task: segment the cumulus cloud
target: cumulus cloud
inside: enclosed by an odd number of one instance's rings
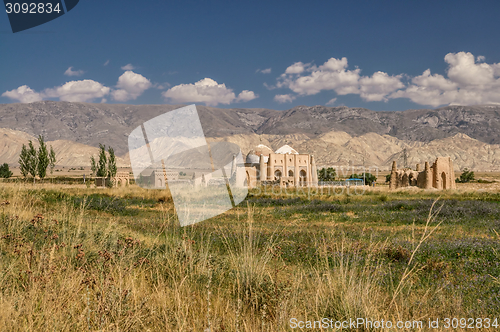
[[[431,75],[430,69],[425,70],[422,75],[417,76],[411,79],[411,83],[405,89],[396,91],[389,95],[389,98],[407,98],[418,104],[434,106],[447,105],[500,104],[500,63],[492,64],[484,63],[486,57],[482,56],[474,57],[473,53],[463,52],[449,53],[444,58],[445,62],[448,63],[447,73],[447,77],[437,74]]]
[[[80,76],[84,74],[84,72],[83,70],[79,70],[73,71],[73,67],[70,67],[65,71],[64,75],[69,76]]]
[[[329,100],[325,105],[330,106],[334,105],[337,99],[338,98],[333,98]]]
[[[23,103],[29,103],[43,100],[43,96],[39,93],[36,92],[26,85],[23,85],[13,90],[4,92],[1,97],[6,97],[20,102]]]
[[[267,74],[271,73],[271,68],[266,68],[268,69],[258,69],[256,72],[258,73]]]
[[[340,59],[332,58],[319,67],[309,64],[304,64],[300,62],[295,63],[287,68],[285,72],[278,79],[277,87],[281,88],[285,87],[290,89],[299,95],[314,95],[324,90],[332,90],[341,95],[352,93],[359,93],[359,89],[358,82],[360,77],[359,73],[361,69],[347,70],[347,58]]]
[[[78,81],[71,81],[66,83],[61,86],[50,89],[43,90],[43,96],[54,98],[58,98],[63,101],[74,102],[87,102],[97,98],[102,98],[110,92],[110,88],[104,86],[100,83],[92,80],[82,80]]]
[[[420,75],[412,77],[405,74],[393,75],[380,71],[374,73],[370,75],[362,76],[359,68],[349,69],[347,58],[331,58],[319,66],[309,63],[297,62],[288,67],[278,78],[275,86],[264,85],[269,89],[284,88],[291,90],[292,94],[279,94],[273,99],[278,102],[289,102],[298,97],[318,94],[322,91],[332,91],[339,95],[356,94],[366,101],[386,101],[396,98],[406,98],[416,103],[423,105],[437,106],[451,104],[471,105],[476,104],[500,104],[500,63],[487,64],[484,56],[475,57],[471,52],[448,53],[443,59],[448,65],[446,75],[432,74],[429,68]]]
[[[226,87],[225,83],[219,84],[214,80],[209,78],[205,78],[193,84],[183,84],[177,85],[162,93],[163,97],[175,103],[185,103],[189,102],[200,103],[204,103],[208,106],[215,106],[219,104],[229,104],[233,102],[248,101],[258,97],[253,91],[245,90],[240,93],[237,98],[232,89]]]
[[[136,69],[136,67],[129,63],[129,64],[126,65],[121,67],[121,69],[127,71],[131,71],[135,69]]]
[[[390,76],[386,73],[380,71],[375,73],[370,77],[363,77],[359,79],[359,89],[361,98],[367,101],[387,101],[387,95],[395,91],[404,87],[404,85],[401,81],[402,75]]]
[[[286,103],[291,102],[297,98],[294,95],[290,94],[283,94],[281,95],[275,95],[274,100],[275,101],[279,103]]]
[[[305,65],[301,62],[297,62],[290,66],[286,69],[285,74],[299,74],[303,72],[304,72],[306,66],[310,65],[309,64]]]
[[[134,100],[138,98],[146,90],[152,87],[152,83],[148,79],[141,75],[129,70],[127,71],[119,77],[118,82],[116,86],[118,89],[112,92],[113,99],[117,101],[124,102],[130,100]]]
[[[236,99],[236,102],[244,102],[252,100],[258,98],[258,94],[257,96],[253,91],[245,90],[241,91]]]

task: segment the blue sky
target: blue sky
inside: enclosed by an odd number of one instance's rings
[[[375,110],[403,110],[413,108],[431,108],[451,104],[471,105],[475,104],[500,103],[500,47],[498,42],[500,2],[496,1],[256,1],[111,1],[81,0],[75,9],[55,20],[26,31],[12,34],[6,14],[0,14],[0,103],[55,100],[139,104],[182,104],[193,103],[221,107],[288,109],[298,105],[317,105],[363,107]]]

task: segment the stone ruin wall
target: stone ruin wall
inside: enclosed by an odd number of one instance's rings
[[[420,164],[416,164],[416,170],[406,169],[398,170],[397,167],[396,161],[393,161],[389,187],[391,189],[395,189],[403,187],[414,186],[424,189],[456,189],[455,180],[455,176],[452,162],[450,157],[438,157],[431,167],[427,161],[423,170],[420,169]]]

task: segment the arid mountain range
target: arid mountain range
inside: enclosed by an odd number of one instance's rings
[[[220,109],[202,106],[197,106],[205,134],[213,140],[227,140],[238,144],[245,154],[259,144],[267,145],[275,150],[284,144],[288,144],[300,152],[314,154],[319,165],[358,165],[388,167],[393,159],[403,164],[403,149],[406,148],[409,166],[426,161],[432,161],[439,156],[451,155],[457,169],[467,167],[478,170],[500,170],[500,106],[451,106],[435,109],[408,110],[399,112],[378,112],[360,108],[312,106],[298,106],[286,111],[262,109]],[[46,101],[28,104],[0,104],[0,129],[0,159],[0,163],[16,164],[21,146],[41,133],[55,149],[59,160],[57,164],[67,166],[88,166],[90,154],[97,155],[97,145],[101,143],[112,146],[122,158],[117,162],[121,165],[128,164],[127,137],[134,128],[154,117],[179,107],[171,105],[129,105],[77,103]]]

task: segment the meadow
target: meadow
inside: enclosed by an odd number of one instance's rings
[[[359,318],[408,322],[422,321],[424,328],[409,327],[398,330],[425,330],[429,319],[459,318],[490,319],[490,326],[500,315],[500,194],[496,191],[388,191],[383,188],[371,188],[364,192],[328,194],[315,191],[279,193],[269,188],[253,190],[239,206],[219,216],[188,227],[180,228],[168,190],[143,190],[135,185],[121,189],[97,189],[61,184],[0,183],[0,331],[292,331],[291,321],[317,321],[324,318],[340,321]],[[362,326],[359,330],[381,330]],[[323,332],[328,328],[308,329]]]

